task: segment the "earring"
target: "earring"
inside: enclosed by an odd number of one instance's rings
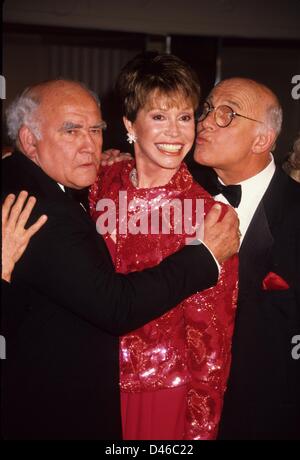
[[[127,132],[127,141],[131,144],[136,142],[137,140],[137,138],[135,134]]]

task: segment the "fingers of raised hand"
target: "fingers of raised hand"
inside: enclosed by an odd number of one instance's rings
[[[23,191],[18,194],[17,200],[14,194],[9,194],[6,198],[2,206],[2,231],[6,231],[10,233],[15,232],[21,237],[21,235],[25,235],[28,231],[29,237],[33,234],[46,222],[47,218],[45,215],[41,216],[29,229],[25,230],[25,226],[27,223],[33,208],[36,202],[36,198],[32,196],[28,198],[28,192]]]
[[[24,232],[24,237],[29,239],[29,238],[39,230],[46,221],[48,216],[44,215],[40,216],[38,220],[27,229],[25,229],[25,227],[31,214],[32,210],[36,203],[36,198],[32,196],[31,195],[27,201],[22,211],[19,215],[19,218],[16,225],[18,228],[20,232]]]
[[[33,208],[36,202],[36,198],[32,196],[30,196],[27,201],[22,211],[22,212],[19,213],[19,216],[17,224],[18,224],[23,227],[25,227],[26,224]]]
[[[24,191],[21,191],[15,201],[11,198],[15,195],[8,195],[7,207],[5,212],[6,214],[6,221],[9,226],[15,226],[19,217],[25,202],[28,196],[28,192]],[[4,205],[2,206],[5,206],[5,202]]]
[[[36,222],[25,231],[26,235],[26,236],[28,239],[28,240],[43,226],[47,220],[47,216],[46,215],[42,215]]]
[[[5,225],[7,220],[12,206],[16,198],[14,194],[9,194],[5,199],[2,205],[2,226]]]

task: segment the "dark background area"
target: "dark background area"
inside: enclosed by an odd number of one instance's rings
[[[300,88],[299,99],[292,98],[292,77],[300,74],[300,1],[289,0],[281,3],[282,8],[278,2],[270,2],[261,12],[257,2],[238,2],[234,0],[212,1],[210,7],[203,1],[187,2],[184,17],[179,2],[146,1],[144,11],[141,2],[93,1],[79,2],[70,0],[63,2],[39,2],[34,1],[22,2],[8,0],[4,2],[3,19],[3,53],[2,72],[6,79],[6,98],[3,102],[4,108],[27,86],[43,80],[60,77],[76,79],[84,82],[99,95],[105,120],[108,124],[103,148],[116,147],[128,151],[130,147],[125,140],[125,131],[122,125],[121,114],[114,93],[114,86],[118,73],[125,63],[139,52],[146,50],[157,50],[161,52],[172,52],[191,64],[199,76],[204,98],[218,80],[234,76],[242,76],[256,79],[266,84],[278,95],[284,109],[284,120],[283,129],[275,151],[277,162],[281,161],[292,147],[293,142],[300,130]],[[5,128],[2,123],[3,144],[8,144]],[[123,8],[127,2],[126,14],[117,7]],[[116,15],[114,20],[112,6],[116,6]],[[170,22],[166,16],[165,23],[162,18],[168,11]],[[194,17],[197,12],[199,18],[198,23]],[[172,9],[166,10],[168,4]]]

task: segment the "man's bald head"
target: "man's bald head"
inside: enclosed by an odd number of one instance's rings
[[[43,118],[43,114],[39,110],[43,105],[46,111],[48,105],[56,100],[60,101],[62,97],[71,101],[76,97],[83,95],[92,98],[100,109],[100,102],[96,94],[87,88],[83,83],[75,81],[63,79],[56,80],[49,80],[32,86],[25,89],[20,96],[17,97],[9,107],[6,113],[8,134],[14,144],[18,144],[18,135],[20,128],[24,125],[28,126],[39,140],[41,137],[40,125]]]
[[[264,85],[251,79],[241,78],[230,78],[223,81],[214,87],[208,97],[207,102],[211,109],[197,125],[197,136],[194,157],[196,161],[203,165],[213,167],[221,179],[226,183],[238,183],[257,174],[265,168],[271,160],[270,152],[274,149],[276,139],[281,129],[282,117],[282,111],[278,100],[274,93]],[[224,126],[220,126],[216,120],[216,108],[227,106],[232,110],[230,121]]]
[[[237,93],[241,92],[248,102],[250,108],[258,113],[258,115],[268,128],[274,129],[275,137],[276,139],[280,133],[282,124],[282,109],[279,101],[276,95],[268,87],[261,83],[251,79],[238,77],[225,79],[215,86],[211,93],[213,94],[217,89],[228,89],[230,88]]]
[[[61,79],[55,80],[49,80],[35,85],[31,87],[25,89],[21,95],[30,97],[41,103],[41,101],[49,97],[57,97],[62,94],[67,97],[73,97],[74,93],[82,92],[88,94],[95,100],[96,104],[100,106],[100,102],[96,94],[88,88],[81,82],[73,80]]]

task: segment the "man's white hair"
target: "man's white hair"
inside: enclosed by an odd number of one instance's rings
[[[16,144],[18,139],[18,134],[21,127],[25,125],[31,130],[38,140],[42,139],[41,138],[40,126],[35,116],[38,108],[40,104],[39,100],[28,93],[29,88],[26,88],[21,95],[16,98],[11,104],[6,111],[6,119],[7,123],[8,135],[12,141]]]
[[[266,113],[265,122],[269,128],[273,129],[277,138],[280,133],[282,125],[282,118],[283,120],[282,110],[281,106],[279,104],[277,105],[273,105],[267,108]]]
[[[271,152],[274,152],[276,148],[276,141],[281,131],[282,123],[283,116],[282,109],[279,103],[277,104],[273,104],[268,107],[265,112],[264,120],[264,124],[259,124],[257,127],[257,132],[263,134],[268,130],[272,130],[275,135],[273,143],[270,149]]]

